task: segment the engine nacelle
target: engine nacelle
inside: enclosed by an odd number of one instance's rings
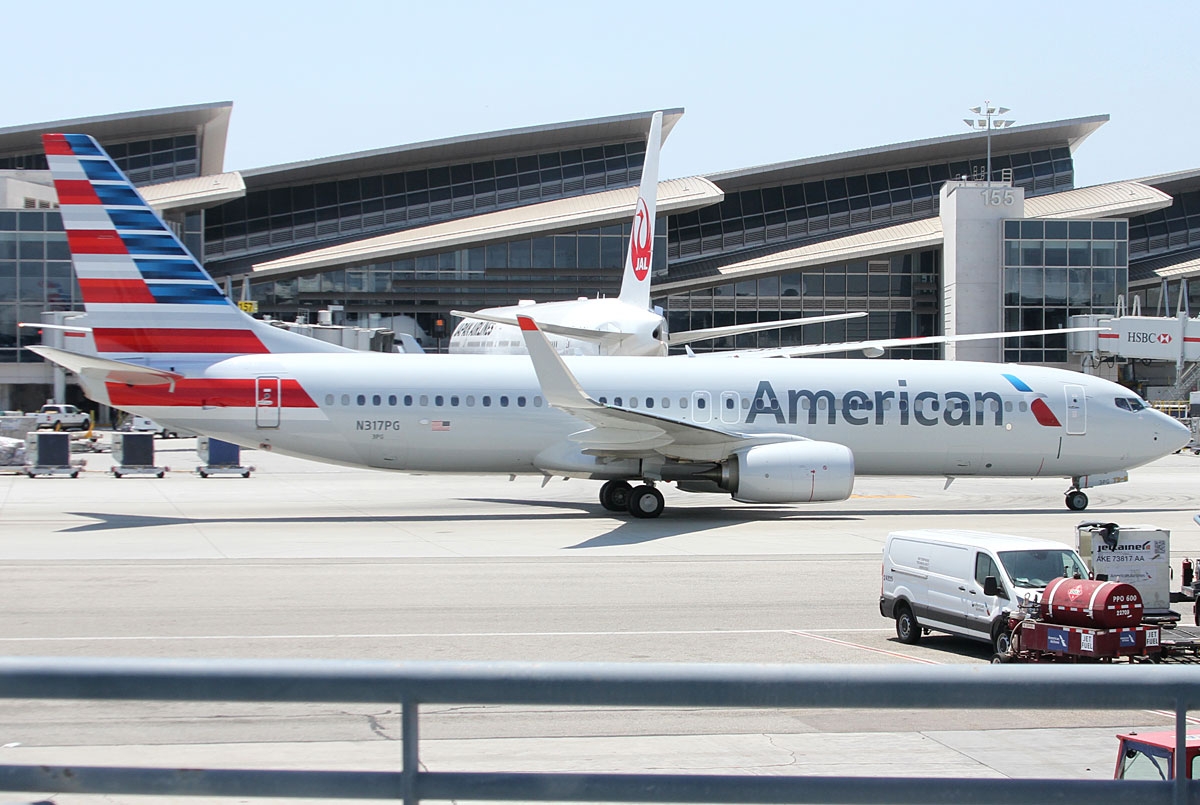
[[[777,443],[756,446],[736,454],[722,466],[721,487],[731,492],[735,500],[752,503],[783,503],[845,500],[851,495],[854,479],[854,461],[852,451],[843,445],[828,442],[806,441]]]

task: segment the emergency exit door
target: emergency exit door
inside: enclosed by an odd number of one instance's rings
[[[278,428],[280,424],[281,394],[281,382],[279,377],[256,377],[255,407],[255,419],[257,428]]]

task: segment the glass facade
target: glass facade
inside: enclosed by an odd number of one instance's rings
[[[1200,190],[1178,194],[1170,207],[1131,218],[1129,222],[1129,252],[1131,257],[1140,258],[1191,247],[1200,246]]]
[[[345,305],[347,323],[368,326],[371,314],[411,316],[431,336],[438,318],[446,319],[449,309],[468,309],[513,304],[519,298],[547,301],[617,294],[632,224],[624,224],[508,241],[330,271],[294,278],[251,284],[252,298],[259,302],[259,311],[289,321],[301,311],[315,311],[331,305]],[[653,273],[662,275],[666,268],[666,236],[662,218],[656,226]]]
[[[1067,327],[1069,316],[1089,314],[1116,315],[1118,296],[1128,294],[1128,250],[1129,224],[1122,220],[1026,220],[1004,220],[1002,249],[1004,330],[1009,331]],[[1066,334],[1021,338],[1019,344],[1005,343],[1004,361],[1032,363],[1064,363],[1068,361]]]
[[[21,348],[43,342],[36,329],[16,327],[18,322],[39,322],[43,311],[82,310],[81,298],[71,265],[66,235],[63,229],[61,215],[56,211],[14,211],[0,210],[0,363],[41,362],[41,357]]]
[[[753,333],[692,344],[693,351],[713,351],[732,348],[761,348],[937,334],[941,249],[928,249],[873,259],[836,264],[726,284],[713,288],[669,297],[664,301],[671,332],[855,311],[867,311],[867,317]],[[942,352],[937,345],[889,351],[891,358],[938,358]],[[861,351],[847,356],[862,357]]]
[[[177,136],[135,140],[124,143],[102,142],[105,148],[118,166],[137,185],[199,176],[200,169],[196,134],[186,134]],[[0,158],[0,170],[49,170],[44,153],[39,150],[35,153]]]
[[[728,193],[722,202],[694,212],[673,216],[670,222],[669,245],[671,261],[703,256],[707,258],[719,253],[923,217],[937,214],[939,188],[949,178],[986,172],[984,159],[938,163],[916,167],[853,175]],[[993,156],[991,169],[998,178],[1004,170],[1012,170],[1014,186],[1025,188],[1027,197],[1073,188],[1073,163],[1069,150],[1064,147]]]
[[[457,164],[248,192],[245,197],[209,210],[206,219],[206,254],[217,260],[289,246],[336,240],[371,232],[392,231],[514,206],[637,184],[646,152],[644,140]]]

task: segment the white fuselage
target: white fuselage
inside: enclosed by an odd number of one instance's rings
[[[558,325],[596,332],[597,338],[577,338],[549,331],[547,336],[558,353],[564,355],[608,355],[645,356],[666,355],[667,347],[664,339],[665,321],[663,316],[646,308],[612,298],[608,299],[582,299],[491,308],[478,312],[498,316],[513,317],[519,314],[531,316],[543,327]],[[523,355],[528,353],[518,326],[467,318],[460,322],[451,335],[449,346],[451,354],[490,355]],[[604,333],[614,334],[625,333],[625,338],[604,340]]]
[[[1117,384],[1072,372],[1039,367],[970,363],[812,359],[715,361],[698,358],[578,358],[566,362],[587,395],[614,406],[745,435],[784,434],[845,445],[852,451],[857,474],[1027,476],[1071,477],[1129,469],[1175,451],[1187,441],[1187,429],[1155,410],[1119,408],[1116,400],[1137,398]],[[480,473],[545,473],[605,477],[572,464],[572,437],[589,425],[546,404],[529,357],[400,355],[353,353],[239,356],[216,363],[202,377],[183,381],[173,393],[166,386],[90,388],[93,397],[172,425],[247,446],[344,464],[413,472]]]

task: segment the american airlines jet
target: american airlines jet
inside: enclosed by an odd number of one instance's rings
[[[513,306],[489,308],[474,312],[452,311],[453,315],[463,318],[450,336],[449,351],[453,354],[526,354],[526,346],[517,322],[518,315],[533,318],[561,355],[666,355],[669,347],[752,332],[866,316],[864,311],[703,329],[669,334],[666,320],[660,310],[651,307],[651,284],[662,113],[657,111],[652,117],[641,179],[618,297],[536,303],[529,301]]]
[[[1117,384],[1072,372],[1039,367],[959,362],[808,360],[704,361],[686,357],[561,357],[530,317],[518,320],[529,354],[524,356],[416,355],[354,352],[280,330],[246,315],[234,306],[91,137],[56,133],[43,137],[87,314],[89,355],[40,346],[29,348],[76,373],[90,399],[248,447],[347,465],[411,472],[561,475],[603,481],[599,500],[606,509],[649,519],[664,510],[659,484],[673,481],[682,491],[723,492],[749,504],[836,501],[849,498],[856,474],[947,476],[1053,476],[1071,479],[1066,505],[1078,511],[1088,504],[1082,488],[1124,479],[1126,470],[1173,452],[1188,442],[1188,430]]]

